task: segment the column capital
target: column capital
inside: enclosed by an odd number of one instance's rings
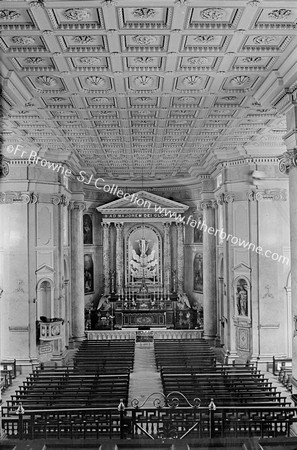
[[[178,222],[177,224],[176,222],[176,226],[181,229],[186,225],[182,222]]]
[[[102,225],[103,229],[109,229],[111,225],[111,222],[102,222],[101,227]]]
[[[38,202],[38,195],[33,192],[0,192],[0,204],[3,203],[19,203],[34,204]]]
[[[200,209],[203,210],[213,209],[217,208],[218,204],[218,202],[216,200],[212,199],[208,200],[204,200],[200,202]]]
[[[169,229],[171,225],[171,222],[164,222],[163,225],[164,229]]]
[[[55,206],[56,205],[68,206],[69,204],[70,203],[68,198],[63,194],[59,195],[60,194],[54,194],[52,198],[52,202]]]
[[[82,201],[70,201],[70,209],[73,210],[83,211],[85,208],[85,203]]]
[[[234,200],[234,194],[228,193],[221,193],[223,194],[219,194],[216,198],[216,201],[218,205],[223,205],[225,203],[232,203]]]
[[[282,201],[286,201],[287,199],[287,191],[284,189],[266,189],[268,190],[254,191],[252,190],[248,192],[247,197],[249,201],[260,201],[265,200]]]
[[[122,222],[116,222],[115,225],[116,229],[117,229],[121,230],[123,227],[124,223]]]
[[[296,149],[289,150],[284,153],[279,159],[279,170],[281,173],[288,174],[293,167],[297,167],[297,149],[295,148]]]

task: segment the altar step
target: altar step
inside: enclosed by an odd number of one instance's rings
[[[163,392],[160,374],[157,370],[155,360],[154,348],[153,343],[147,342],[140,342],[135,344],[134,370],[130,375],[129,396],[128,405],[131,406],[131,401],[136,398],[139,402],[139,407],[143,403],[150,394],[155,393]],[[154,395],[145,404],[146,408],[154,407],[153,402],[158,396]]]

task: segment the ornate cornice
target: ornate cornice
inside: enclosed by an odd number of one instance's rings
[[[38,197],[35,193],[31,192],[1,192],[0,195],[0,203],[4,204],[19,203],[34,204],[38,202]]]
[[[252,191],[248,192],[247,196],[248,200],[253,201],[271,200],[276,201],[286,201],[287,199],[287,191],[284,189],[266,189],[268,190],[256,191]]]
[[[295,84],[291,89],[288,88],[283,91],[277,98],[273,103],[273,105],[279,112],[283,114],[287,112],[295,103],[297,98],[297,88]]]
[[[282,155],[279,159],[279,170],[281,173],[288,174],[291,168],[292,168],[297,166],[297,149],[292,149],[294,150],[289,150]]]

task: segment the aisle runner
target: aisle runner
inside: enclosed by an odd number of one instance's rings
[[[135,349],[134,370],[130,374],[129,397],[128,406],[131,406],[131,401],[136,398],[140,402],[139,407],[143,402],[151,393],[158,392],[163,392],[160,374],[157,370],[155,362],[154,347],[152,343],[139,342],[135,344]],[[143,406],[147,408],[153,407],[153,401],[156,396],[154,396]]]

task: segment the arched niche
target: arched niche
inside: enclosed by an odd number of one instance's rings
[[[235,315],[240,318],[244,318],[248,319],[251,315],[250,289],[250,283],[248,279],[244,275],[240,275],[234,279],[234,287],[235,309]]]
[[[162,285],[163,283],[163,261],[162,238],[158,230],[150,224],[137,224],[128,231],[125,241],[125,269],[126,285],[141,284],[143,278],[145,279],[146,283]]]
[[[43,278],[38,282],[37,286],[36,309],[36,314],[37,320],[40,320],[40,317],[44,317],[51,318],[54,316],[54,288],[52,280],[48,278]]]

